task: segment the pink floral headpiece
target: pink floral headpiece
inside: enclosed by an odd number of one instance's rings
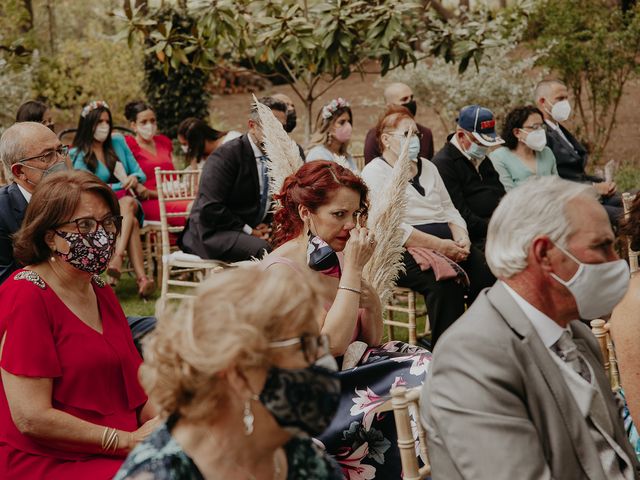
[[[331,118],[335,113],[339,109],[343,108],[350,107],[350,103],[343,98],[339,97],[332,100],[322,108],[322,117],[326,120]]]
[[[92,111],[98,108],[104,107],[102,108],[110,109],[110,108],[106,101],[100,100],[96,100],[98,101],[93,101],[88,104],[82,109],[81,113],[81,117],[84,118]]]

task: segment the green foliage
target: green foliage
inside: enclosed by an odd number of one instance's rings
[[[618,191],[624,192],[635,191],[640,183],[640,170],[634,163],[625,163],[620,166],[615,175],[614,179],[617,185]]]
[[[637,58],[640,53],[640,7],[630,10],[625,16],[620,9],[612,8],[608,0],[545,0],[531,20],[532,35],[537,35],[536,43],[549,50],[548,55],[541,59],[540,63],[554,70],[573,92],[580,123],[580,132],[591,151],[592,158],[599,159],[610,138],[611,132],[615,124],[616,114],[625,84],[638,70]]]
[[[10,64],[17,63],[28,63],[30,59],[30,55],[35,48],[35,40],[32,28],[33,19],[30,13],[27,9],[24,1],[18,0],[3,0],[0,4],[0,58],[2,58]]]
[[[173,138],[177,133],[177,126],[186,117],[208,118],[208,103],[210,96],[205,88],[208,80],[208,71],[192,67],[197,50],[185,49],[174,49],[164,38],[181,38],[189,34],[196,27],[194,18],[185,12],[168,6],[155,12],[154,17],[158,23],[159,30],[153,34],[147,42],[147,47],[144,63],[144,88],[148,101],[155,107],[160,131]],[[159,40],[158,44],[153,42]]]
[[[129,49],[125,41],[111,41],[105,37],[87,39],[81,42],[74,40],[66,40],[59,46],[58,53],[52,57],[44,57],[36,75],[34,86],[35,91],[47,100],[50,105],[66,111],[66,116],[60,120],[71,122],[75,122],[83,105],[94,99],[103,99],[109,103],[115,121],[121,124],[125,122],[123,112],[126,102],[144,96],[141,88],[143,73],[141,66],[141,56],[139,51]]]
[[[18,107],[31,96],[31,87],[34,68],[38,63],[37,54],[34,54],[33,66],[30,64],[11,66],[5,59],[0,59],[0,133],[14,123]]]

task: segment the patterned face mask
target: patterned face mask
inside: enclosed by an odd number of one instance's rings
[[[319,236],[311,235],[308,242],[307,251],[307,262],[309,267],[314,270],[330,276],[340,277],[340,264],[339,259],[335,251],[323,240]]]
[[[294,435],[305,434],[313,437],[322,433],[330,424],[337,411],[340,400],[341,384],[336,372],[337,366],[334,357],[326,355],[307,368],[299,369],[282,369],[274,366],[269,370],[264,388],[259,396],[261,402],[272,415],[280,426]]]
[[[56,231],[55,233],[69,243],[69,253],[55,252],[59,257],[74,267],[82,271],[97,275],[101,274],[106,270],[113,253],[116,239],[116,233],[107,233],[101,227],[94,232],[85,234]]]

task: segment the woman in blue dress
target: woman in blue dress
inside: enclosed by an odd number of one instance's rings
[[[121,213],[123,217],[121,234],[117,242],[115,251],[107,272],[110,278],[110,283],[115,284],[120,277],[125,250],[127,251],[136,276],[140,296],[147,297],[155,290],[154,281],[146,276],[140,232],[143,219],[142,209],[138,198],[145,199],[149,195],[143,184],[147,178],[135,159],[124,138],[120,135],[112,135],[113,125],[112,117],[108,104],[103,101],[93,101],[83,108],[70,154],[74,168],[89,171],[97,176],[114,190],[119,200]]]

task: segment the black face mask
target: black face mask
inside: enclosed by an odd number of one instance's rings
[[[413,117],[415,117],[417,110],[417,104],[415,100],[410,100],[410,101],[403,104],[401,105],[404,107],[408,109]]]
[[[328,427],[336,413],[340,402],[341,383],[337,374],[337,365],[332,356],[326,355],[307,368],[297,369],[284,369],[273,367],[269,370],[264,388],[259,396],[261,402],[272,415],[280,426],[294,435],[305,434],[311,436],[317,436]]]
[[[296,111],[292,109],[287,112],[286,118],[286,122],[284,128],[287,133],[288,133],[292,132],[295,128],[297,123],[297,118]]]

